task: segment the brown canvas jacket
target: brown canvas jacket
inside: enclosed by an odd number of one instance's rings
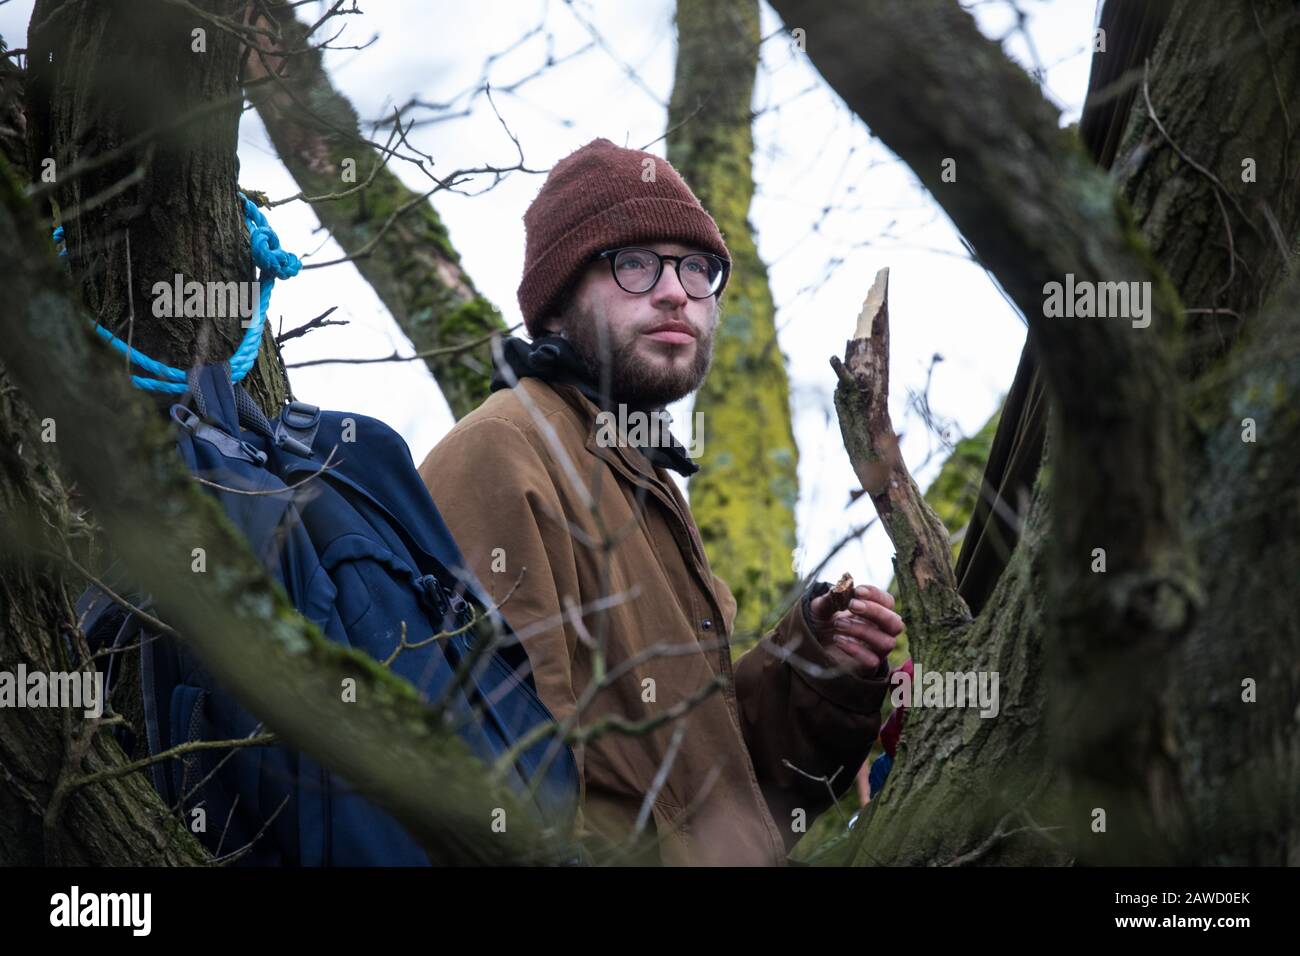
[[[645,732],[610,731],[574,745],[583,787],[580,818],[582,829],[617,844],[636,831],[643,803],[670,751],[672,756],[640,831],[657,839],[659,860],[668,864],[784,864],[787,850],[831,799],[825,784],[812,778],[834,774],[837,793],[849,786],[879,730],[879,709],[888,688],[887,667],[870,680],[837,670],[809,629],[799,602],[766,638],[778,653],[759,645],[733,663],[728,645],[737,605],[725,582],[713,575],[688,506],[672,478],[633,447],[601,447],[596,406],[574,387],[525,378],[515,389],[501,389],[455,426],[427,456],[419,471],[473,570],[523,640],[540,696],[559,722],[570,720],[597,678],[595,646],[603,644],[606,685],[585,704],[578,726],[586,729],[614,719],[634,725],[684,710],[684,715]],[[795,655],[804,668],[782,658]]]

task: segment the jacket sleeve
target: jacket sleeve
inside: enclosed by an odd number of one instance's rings
[[[789,848],[802,834],[793,829],[794,811],[805,810],[806,825],[831,804],[831,792],[820,778],[834,776],[832,786],[837,797],[850,786],[880,730],[880,709],[889,688],[889,668],[885,660],[871,679],[843,672],[828,655],[807,624],[805,599],[796,604],[765,639],[739,659],[735,666],[735,687],[743,734],[763,793]]]
[[[571,717],[577,707],[572,675],[574,633],[562,623],[564,597],[579,601],[574,553],[558,494],[538,451],[515,424],[503,418],[486,417],[455,427],[429,454],[418,470],[468,563],[525,647],[539,695],[558,722]],[[573,750],[585,791],[584,761],[580,746]]]

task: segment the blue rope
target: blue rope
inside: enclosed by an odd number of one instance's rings
[[[258,277],[260,292],[256,314],[230,361],[232,383],[241,381],[254,366],[260,346],[275,279],[286,279],[297,275],[302,267],[298,257],[281,249],[278,237],[256,205],[243,194],[238,193],[243,205],[246,224],[249,229],[252,257],[259,270]],[[127,356],[132,364],[154,378],[131,375],[133,385],[147,391],[178,394],[187,391],[186,372],[161,363],[139,352],[98,323],[94,329],[99,337],[121,354]],[[54,229],[53,238],[56,243],[64,241],[64,227]],[[58,254],[66,258],[66,247]]]

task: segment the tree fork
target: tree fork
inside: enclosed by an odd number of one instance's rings
[[[799,4],[776,0],[777,9],[807,31],[809,55],[832,87],[921,178],[1023,312],[1042,363],[1053,405],[1052,534],[1048,541],[1048,669],[1053,689],[1049,713],[1053,753],[1066,769],[1074,805],[1068,838],[1081,852],[1137,854],[1150,862],[1165,861],[1187,844],[1173,768],[1159,745],[1164,718],[1156,697],[1177,657],[1169,652],[1190,627],[1199,604],[1192,551],[1183,539],[1182,413],[1172,357],[1184,317],[1177,295],[1146,249],[1105,176],[1057,124],[1055,115],[1031,80],[978,30],[970,14],[948,0],[887,0],[850,9],[824,0]],[[1088,282],[1145,280],[1154,288],[1150,333],[1113,320],[1048,318],[1043,307],[1043,283],[1071,273]],[[1090,840],[1082,809],[1106,805],[1123,833],[1103,843]],[[1103,541],[1112,561],[1108,574],[1091,574],[1087,557]],[[955,160],[958,183],[943,184],[944,159]]]

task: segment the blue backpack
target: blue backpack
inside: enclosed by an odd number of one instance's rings
[[[467,665],[472,678],[455,688],[454,675],[476,642],[475,628],[399,653],[389,666],[430,701],[443,703],[472,753],[491,763],[532,728],[553,718],[536,693],[524,651],[469,570],[398,434],[378,420],[292,401],[272,423],[220,363],[189,372],[191,404],[171,405],[179,452],[192,473],[223,487],[272,493],[240,494],[206,485],[298,608],[330,640],[387,661],[405,633],[409,643],[471,624],[473,609],[504,630],[505,640]],[[237,862],[256,865],[420,865],[432,862],[396,821],[304,754],[277,745],[197,751],[150,765],[154,785],[167,804],[206,824],[198,836],[218,858],[245,847]],[[136,681],[128,679],[127,653],[138,662],[141,741],[124,728],[118,736],[127,752],[155,754],[187,741],[237,739],[266,729],[217,683],[185,644],[151,633],[146,623],[93,586],[82,595],[77,610],[92,650],[120,649],[107,657],[106,687],[118,689],[117,710]],[[540,824],[567,833],[576,812],[579,778],[570,748],[549,737],[519,755],[509,784],[522,798],[540,772],[530,806]]]

